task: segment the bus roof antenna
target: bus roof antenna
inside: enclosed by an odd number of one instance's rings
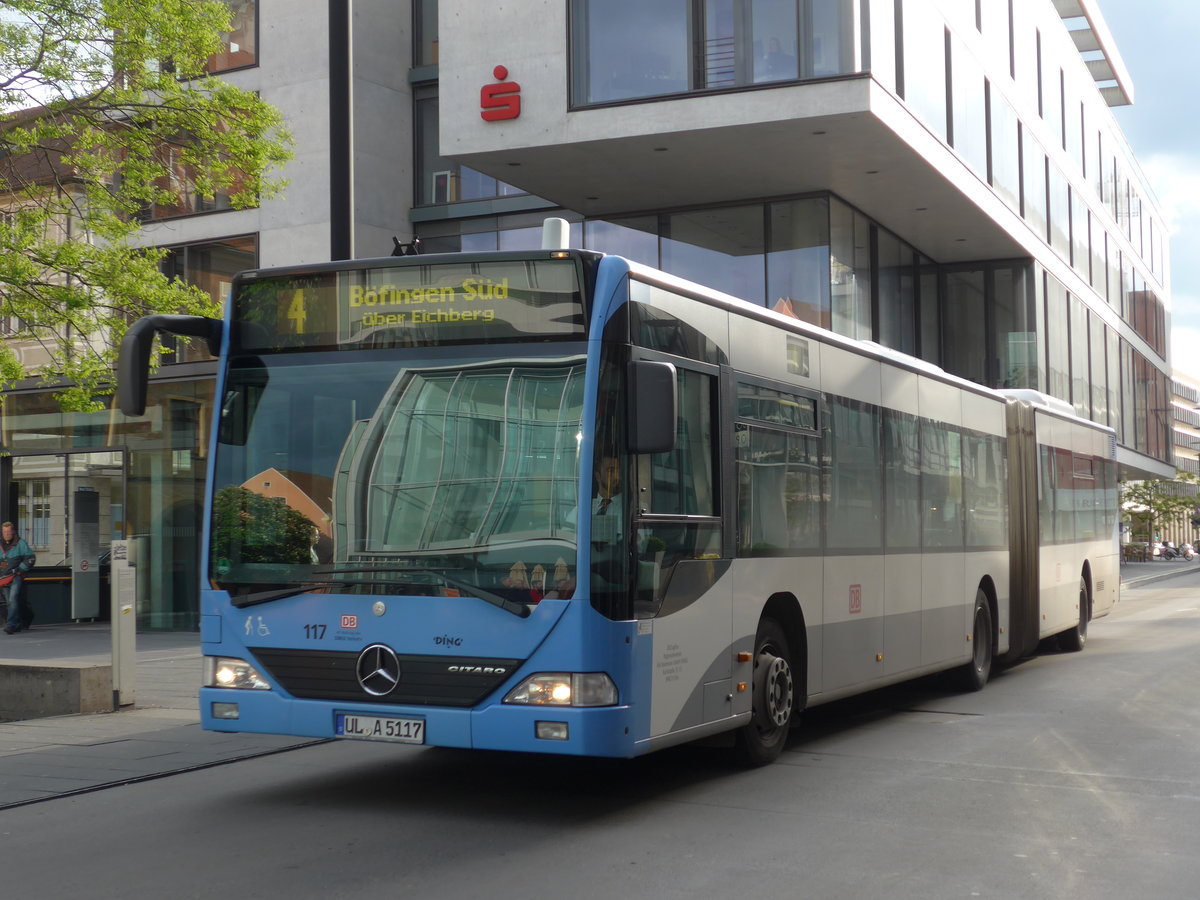
[[[570,240],[570,224],[563,218],[552,217],[545,219],[543,223],[542,244],[541,250],[551,250],[568,249]]]
[[[394,257],[397,256],[420,255],[421,251],[421,242],[418,236],[414,234],[412,242],[406,243],[402,243],[397,236],[393,236],[394,247],[390,255]]]

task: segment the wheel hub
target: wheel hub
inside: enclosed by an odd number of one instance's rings
[[[762,673],[762,710],[764,722],[770,727],[783,727],[789,723],[794,702],[794,690],[792,673],[786,659],[764,652],[759,658]]]

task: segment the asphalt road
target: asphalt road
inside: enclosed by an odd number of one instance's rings
[[[1083,654],[1048,653],[1000,674],[982,693],[956,696],[931,679],[811,711],[779,764],[755,771],[733,770],[716,748],[681,748],[630,762],[579,760],[344,743],[325,744],[149,782],[12,809],[0,814],[1,897],[176,898],[233,896],[307,898],[713,898],[772,896],[806,898],[1187,898],[1200,896],[1200,644],[1200,572],[1126,592],[1117,613],[1094,624]]]

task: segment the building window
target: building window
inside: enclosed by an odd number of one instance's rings
[[[947,98],[946,31],[944,21],[930,3],[905,1],[902,16],[903,97],[907,105],[932,131],[944,140],[948,138],[947,125]]]
[[[438,65],[439,60],[438,0],[416,0],[413,5],[414,13],[414,66]]]
[[[1056,164],[1050,160],[1047,167],[1048,177],[1049,221],[1049,243],[1063,260],[1069,261],[1071,252],[1070,241],[1070,197],[1068,180]]]
[[[574,101],[577,105],[615,101],[683,92],[690,88],[689,35],[689,0],[661,0],[652,4],[640,0],[576,0],[571,5],[572,39],[572,67],[575,83]]]
[[[518,195],[524,191],[470,168],[441,157],[439,143],[439,106],[436,86],[424,85],[414,90],[414,140],[416,155],[416,177],[415,196],[417,205],[433,205]]]
[[[17,481],[21,493],[18,502],[19,518],[19,532],[34,551],[50,549],[51,541],[51,504],[49,479],[33,479]]]
[[[831,200],[831,318],[833,331],[860,340],[873,340],[871,283],[872,279],[870,222],[867,218],[840,201]]]
[[[254,235],[228,238],[213,242],[192,244],[170,248],[162,263],[163,271],[168,275],[204,289],[216,303],[222,304],[227,299],[234,273],[257,266],[257,239]],[[173,356],[167,358],[167,362],[190,362],[210,358],[203,342],[163,335],[163,344],[176,350]]]
[[[156,181],[157,186],[172,192],[175,198],[173,204],[153,204],[145,207],[140,216],[141,221],[152,221],[230,209],[232,196],[241,188],[236,184],[229,189],[215,192],[212,197],[203,196],[195,190],[195,167],[184,159],[185,147],[183,143],[166,143],[161,146],[157,154],[161,163],[169,173]]]
[[[828,196],[771,203],[768,209],[769,235],[767,249],[767,303],[771,307],[823,328],[831,328],[829,202]]]
[[[642,216],[608,220],[592,220],[585,223],[585,246],[590,249],[621,256],[657,269],[659,261],[658,216]]]
[[[1092,419],[1102,425],[1107,425],[1109,420],[1108,400],[1109,396],[1108,379],[1106,360],[1108,343],[1106,333],[1107,329],[1102,319],[1093,313],[1088,312],[1091,333],[1090,348],[1090,378]]]
[[[1070,401],[1070,373],[1068,319],[1069,295],[1062,283],[1052,276],[1046,275],[1046,309],[1045,342],[1047,353],[1048,393],[1065,401]]]
[[[728,293],[754,303],[765,304],[763,270],[763,256],[765,243],[762,205],[757,204],[750,206],[717,208],[674,214],[665,217],[662,243],[662,268],[668,272]]]
[[[945,282],[945,301],[942,307],[943,318],[942,327],[944,336],[942,365],[947,371],[980,384],[987,384],[987,354],[982,352],[987,345],[985,286],[984,272],[979,269],[947,272]]]
[[[1020,210],[1020,127],[1017,116],[1011,105],[993,88],[990,93],[990,117],[991,123],[989,180],[996,193],[1014,210]]]
[[[988,385],[993,387],[1038,389],[1041,377],[1037,348],[1038,344],[1031,288],[1031,266],[1027,263],[1000,263],[990,268],[988,275],[991,287],[989,310],[989,342],[994,342],[994,347],[990,346],[987,353],[989,360],[994,360],[990,367]]]
[[[959,154],[981,177],[987,175],[987,86],[982,67],[959,40],[951,40],[951,93],[952,97],[950,131],[952,145]]]
[[[1082,418],[1091,418],[1091,390],[1089,386],[1089,340],[1088,311],[1082,300],[1074,295],[1069,295],[1069,321],[1070,329],[1068,341],[1071,373],[1071,398],[1076,414]]]
[[[856,71],[855,0],[703,0],[573,0],[571,8],[573,101],[577,106],[801,79],[829,77]]]
[[[917,352],[916,335],[916,305],[915,252],[913,248],[882,228],[876,228],[878,282],[877,306],[879,323],[878,341],[883,345],[914,356]]]
[[[231,9],[232,17],[231,30],[223,35],[223,49],[209,58],[206,70],[209,74],[255,65],[257,61],[257,0],[224,0]]]

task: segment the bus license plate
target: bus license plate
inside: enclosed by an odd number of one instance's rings
[[[421,719],[400,718],[338,713],[335,722],[335,732],[338,737],[417,744],[423,744],[425,740],[425,721]]]

